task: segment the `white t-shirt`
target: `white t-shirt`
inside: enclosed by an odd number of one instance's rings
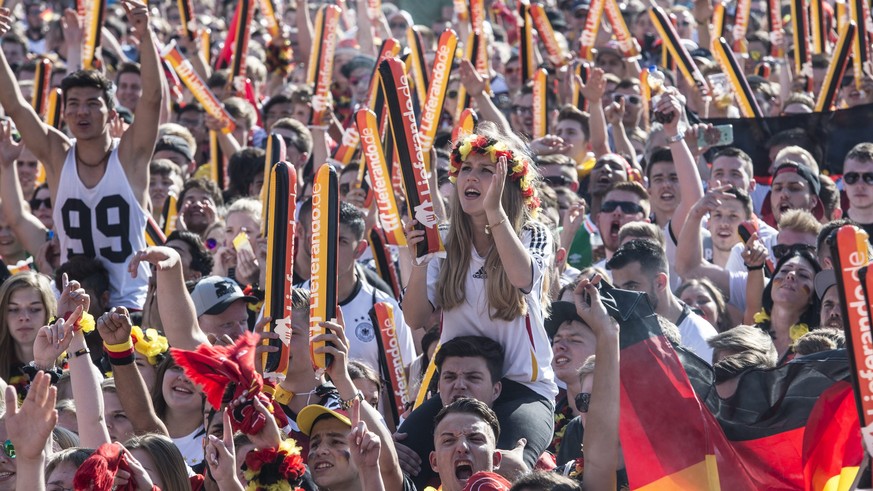
[[[678,326],[680,334],[682,345],[688,348],[709,364],[712,364],[712,348],[708,345],[707,340],[717,335],[716,329],[707,321],[693,312],[689,312]]]
[[[531,223],[523,229],[520,240],[532,259],[532,290],[525,294],[528,315],[508,321],[492,317],[485,288],[487,273],[485,269],[485,259],[473,249],[465,285],[466,298],[464,303],[444,312],[440,344],[460,336],[482,336],[490,338],[502,345],[505,353],[503,371],[504,377],[524,385],[546,398],[552,399],[558,394],[551,365],[552,349],[543,324],[542,291],[544,275],[552,260],[552,234],[540,223]],[[440,268],[443,264],[443,260],[432,260],[429,265],[427,274],[428,300],[437,307],[436,291]]]
[[[378,372],[379,368],[379,352],[376,337],[380,335],[370,319],[369,313],[375,303],[384,302],[390,304],[393,308],[395,327],[400,348],[403,366],[408,366],[416,357],[414,341],[409,328],[405,322],[402,311],[395,300],[381,291],[373,287],[365,280],[361,278],[359,282],[359,290],[349,301],[340,305],[346,325],[346,336],[349,341],[349,355],[351,359],[357,359],[367,363]]]
[[[363,273],[359,271],[358,285],[350,300],[339,305],[342,312],[346,327],[345,331],[349,344],[349,357],[366,363],[379,373],[379,352],[376,338],[379,334],[374,327],[369,315],[370,311],[376,303],[387,302],[393,307],[395,326],[404,367],[408,366],[416,357],[414,341],[409,328],[406,324],[400,307],[394,299],[383,292],[373,287],[362,277]],[[300,286],[308,290],[310,286],[309,279]]]
[[[203,445],[202,440],[206,435],[204,427],[201,425],[192,433],[183,437],[175,438],[171,439],[184,458],[187,465],[192,467],[202,462],[204,459]]]

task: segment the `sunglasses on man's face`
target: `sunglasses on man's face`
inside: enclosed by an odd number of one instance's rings
[[[787,255],[794,252],[800,252],[805,251],[815,255],[816,251],[816,247],[814,245],[802,244],[793,244],[789,245],[781,244],[777,244],[772,247],[774,256],[778,261]]]
[[[607,201],[601,204],[601,212],[610,213],[620,208],[622,213],[631,214],[643,213],[644,211],[643,207],[636,203],[628,201]]]
[[[848,172],[843,175],[844,182],[848,185],[853,185],[859,182],[859,180],[863,178],[863,182],[869,185],[873,185],[873,172],[867,172],[863,173],[855,172]]]
[[[641,97],[634,95],[613,94],[613,98],[614,102],[619,103],[624,99],[626,103],[635,106],[639,105],[642,101]]]
[[[591,394],[584,392],[576,395],[575,398],[575,405],[577,409],[580,413],[587,413],[589,409]]]

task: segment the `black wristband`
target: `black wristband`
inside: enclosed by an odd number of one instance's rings
[[[744,264],[748,271],[754,271],[763,269],[764,265],[763,264],[756,266],[750,266],[744,263]]]

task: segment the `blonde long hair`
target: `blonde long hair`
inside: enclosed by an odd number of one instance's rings
[[[437,301],[442,308],[448,310],[461,305],[467,297],[465,287],[473,244],[472,220],[462,209],[458,192],[454,192],[451,199],[450,225],[446,239],[446,258],[441,268],[437,284]],[[489,308],[489,318],[509,321],[527,314],[527,306],[524,294],[510,282],[496,248],[492,247],[485,258],[485,268],[487,275],[485,280],[486,292]],[[502,199],[502,206],[506,213],[509,226],[518,234],[535,219],[525,203],[524,198],[517,182],[511,180],[508,173]],[[515,136],[503,133],[493,123],[483,122],[476,128],[476,134],[495,139],[506,144],[517,159],[526,159],[532,164],[527,167],[533,186],[539,177],[525,144]]]

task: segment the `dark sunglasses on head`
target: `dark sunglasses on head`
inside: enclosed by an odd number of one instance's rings
[[[777,244],[772,247],[774,256],[778,260],[793,252],[807,251],[815,256],[816,248],[814,245],[802,244],[795,244],[789,245],[781,244]]]
[[[29,204],[32,210],[36,210],[43,206],[50,209],[52,207],[51,202],[51,197],[47,198],[41,199],[34,198],[29,200]]]
[[[843,179],[846,184],[851,185],[856,184],[862,177],[865,184],[873,185],[873,172],[867,172],[863,173],[855,172],[848,172],[843,175]]]
[[[589,409],[591,394],[584,392],[576,395],[574,400],[577,410],[581,413],[587,413]]]
[[[627,201],[607,201],[601,204],[601,212],[610,213],[619,208],[621,209],[622,213],[629,214],[643,213],[644,211],[643,207],[639,204]]]

